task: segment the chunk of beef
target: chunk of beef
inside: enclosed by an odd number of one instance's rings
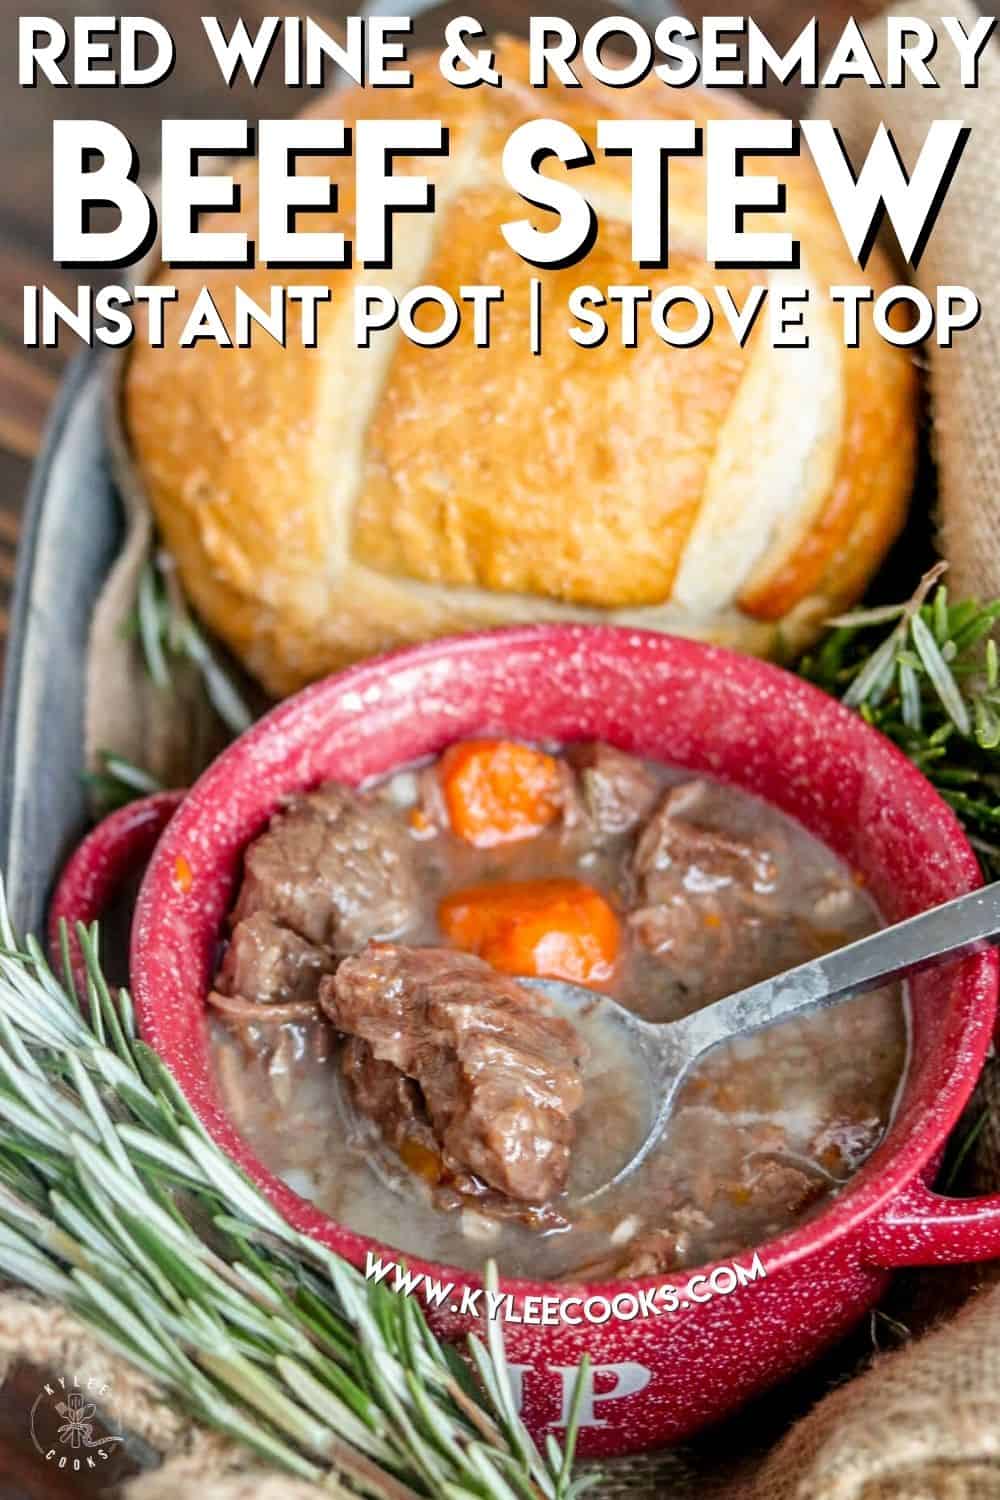
[[[694,780],[669,789],[639,837],[630,868],[634,902],[628,921],[644,946],[659,959],[688,972],[701,990],[712,989],[713,975],[731,964],[737,939],[748,940],[777,883],[778,869],[774,850],[765,840],[739,837],[700,824],[695,817],[709,789],[705,782]]]
[[[771,1221],[776,1228],[785,1227],[790,1219],[796,1218],[825,1192],[828,1184],[818,1172],[806,1172],[800,1167],[779,1157],[749,1159],[744,1173],[753,1211]]]
[[[691,973],[693,982],[700,971],[704,977],[704,985],[711,989],[715,972],[724,970],[734,953],[736,933],[732,919],[726,916],[720,903],[706,895],[699,899],[680,888],[652,904],[642,905],[628,914],[628,924],[646,950],[659,960]],[[751,935],[745,925],[740,930],[745,940]]]
[[[346,1040],[341,1056],[342,1069],[357,1109],[375,1122],[384,1141],[396,1151],[406,1167],[431,1186],[434,1206],[443,1212],[459,1212],[493,1222],[512,1218],[534,1229],[566,1228],[566,1220],[548,1205],[532,1205],[506,1197],[471,1172],[447,1164],[430,1121],[420,1085],[391,1064],[375,1057],[370,1044],[353,1035]]]
[[[666,1225],[657,1229],[650,1229],[639,1235],[629,1244],[616,1272],[620,1276],[636,1277],[662,1274],[697,1259],[696,1246],[700,1238],[713,1228],[711,1219],[695,1207],[684,1207],[675,1211]]]
[[[376,1122],[385,1141],[395,1149],[409,1168],[431,1183],[440,1181],[444,1170],[439,1144],[428,1119],[425,1105],[419,1085],[392,1064],[376,1057],[370,1044],[356,1036],[349,1036],[340,1057],[342,1070],[358,1110]]]
[[[246,852],[244,877],[233,919],[236,924],[262,911],[309,942],[343,953],[355,951],[371,938],[400,935],[416,918],[420,905],[414,846],[399,818],[387,806],[365,798],[332,781],[311,794],[298,797],[272,819],[269,829],[252,843]]]
[[[542,1203],[565,1186],[574,1131],[573,1115],[583,1099],[580,1065],[585,1047],[569,1023],[550,1014],[539,1000],[476,957],[450,950],[373,944],[361,954],[343,962],[335,975],[321,982],[320,1004],[336,1028],[369,1044],[375,1059],[391,1064],[419,1084],[445,1166],[452,1175],[468,1171],[503,1194],[530,1203]]]
[[[258,911],[236,925],[216,979],[216,988],[222,995],[237,997],[263,1004],[283,1004],[316,1001],[320,979],[334,970],[334,958],[328,951],[308,942],[290,929],[280,926],[265,911]]]
[[[615,1277],[643,1277],[663,1274],[698,1259],[697,1247],[706,1234],[713,1228],[712,1219],[693,1206],[683,1206],[671,1212],[666,1222],[658,1227],[646,1227],[628,1238],[622,1247],[583,1267],[574,1274],[582,1279],[593,1280]]]
[[[583,819],[597,842],[632,832],[650,815],[659,794],[659,784],[650,770],[637,758],[602,742],[587,742],[569,746],[565,752],[565,760],[572,769]],[[572,814],[567,814],[567,822],[572,823]]]
[[[708,784],[697,779],[674,787],[667,792],[639,838],[633,861],[633,875],[642,900],[653,903],[674,892],[680,879],[693,894],[735,887],[752,894],[767,895],[774,889],[777,873],[774,852],[763,839],[741,838],[700,824],[694,819],[708,791]]]
[[[850,1111],[846,1111],[824,1124],[809,1143],[807,1154],[836,1179],[845,1179],[859,1169],[878,1144],[884,1129],[883,1120],[877,1112],[862,1118],[850,1118]]]

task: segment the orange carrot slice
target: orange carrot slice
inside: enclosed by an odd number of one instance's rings
[[[439,923],[446,938],[462,950],[474,952],[500,971],[518,975],[558,978],[589,985],[601,985],[611,978],[620,947],[619,919],[605,898],[594,888],[576,880],[555,878],[520,882],[503,882],[473,886],[450,894],[439,906]]]
[[[556,819],[560,811],[560,782],[557,762],[552,756],[529,746],[504,740],[470,740],[457,743],[444,752],[439,763],[439,777],[452,831],[458,836],[477,847],[489,847],[534,836]]]

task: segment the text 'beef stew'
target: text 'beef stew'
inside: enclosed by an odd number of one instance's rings
[[[877,1145],[886,1129],[905,1063],[906,1021],[900,989],[893,986],[716,1050],[684,1083],[668,1133],[638,1172],[588,1205],[579,1201],[634,1135],[637,1085],[607,1034],[562,1019],[516,976],[562,977],[604,992],[650,1020],[669,1020],[876,928],[874,907],[851,873],[796,823],[745,793],[592,743],[555,750],[484,738],[455,744],[433,762],[357,792],[333,782],[290,801],[246,852],[243,878],[213,993],[213,1054],[224,1105],[262,1162],[344,1225],[405,1251],[475,1269],[491,1254],[505,1272],[537,1278],[655,1274],[728,1255],[786,1229],[845,1182]]]

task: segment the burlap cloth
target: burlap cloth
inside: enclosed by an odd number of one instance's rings
[[[682,1451],[610,1465],[601,1495],[742,1500],[1000,1500],[1000,1288],[992,1267],[910,1273],[895,1284],[891,1305],[894,1318],[913,1332],[902,1348],[876,1354],[865,1330],[814,1372],[758,1404],[753,1411]],[[837,122],[854,157],[865,151],[880,118],[892,127],[904,160],[913,162],[932,118],[962,118],[972,126],[971,139],[915,279],[925,289],[947,283],[969,284],[983,299],[983,321],[973,333],[958,336],[952,351],[928,347],[931,442],[937,464],[939,545],[951,564],[951,582],[957,593],[1000,594],[1000,354],[993,300],[1000,295],[1000,217],[993,161],[1000,143],[1000,91],[995,41],[983,59],[980,89],[963,90],[952,50],[942,46],[933,62],[940,89],[871,90],[858,82],[820,96],[813,112]],[[115,1416],[162,1464],[125,1484],[128,1500],[174,1500],[194,1483],[201,1500],[303,1500],[320,1493],[311,1486],[264,1470],[246,1453],[188,1423],[148,1381],[103,1349],[68,1314],[12,1292],[0,1299],[0,1377],[20,1361],[57,1370],[97,1364],[115,1389]],[[88,749],[109,743],[174,780],[182,779],[175,707],[167,711],[147,682],[133,643],[121,638],[120,622],[149,544],[149,522],[135,488],[126,480],[130,514],[128,543],[98,611],[93,639]],[[983,1079],[974,1106],[990,1108],[989,1126],[980,1134],[965,1186],[970,1192],[1000,1189],[1000,1086],[995,1068]],[[940,14],[918,0],[894,12],[937,21]],[[880,50],[881,23],[864,28],[876,55]],[[975,18],[971,5],[949,6],[970,28]]]

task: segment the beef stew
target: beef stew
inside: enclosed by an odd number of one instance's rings
[[[668,1133],[637,1173],[588,1205],[579,1201],[637,1130],[637,1088],[605,1030],[560,1020],[517,976],[565,977],[604,991],[650,1020],[668,1020],[874,929],[879,919],[863,888],[832,854],[790,819],[746,793],[596,744],[555,748],[484,739],[454,745],[436,760],[355,792],[332,783],[292,801],[251,846],[213,994],[213,1055],[223,1103],[260,1160],[341,1223],[405,1251],[473,1268],[490,1253],[506,1273],[548,1278],[656,1274],[730,1254],[788,1228],[847,1181],[885,1132],[905,1064],[907,1033],[903,993],[895,985],[718,1049],[684,1083]]]

